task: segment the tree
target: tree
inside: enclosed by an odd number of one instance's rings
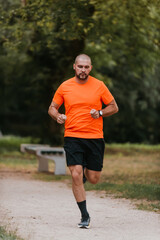
[[[27,0],[21,0],[21,4],[22,6],[26,6],[27,2]]]
[[[139,142],[143,141],[154,142],[158,140],[153,138],[156,131],[155,127],[156,115],[155,109],[160,100],[159,93],[160,87],[160,81],[157,72],[160,60],[160,34],[159,30],[160,20],[160,1],[150,1],[144,0],[140,2],[136,0],[130,1],[116,1],[111,0],[107,1],[96,1],[94,18],[97,31],[93,32],[92,40],[87,41],[87,50],[93,58],[95,63],[95,74],[103,79],[109,86],[117,100],[120,110],[118,115],[105,120],[106,130],[109,123],[111,129],[106,132],[106,139],[107,135],[111,141],[126,142],[124,141]]]
[[[4,83],[5,89],[3,98],[6,103],[1,113],[5,119],[5,124],[4,128],[15,133],[21,132],[21,134],[35,134],[41,137],[45,141],[49,136],[55,143],[60,142],[59,134],[60,130],[52,120],[52,124],[47,112],[54,91],[63,80],[66,72],[69,66],[78,53],[80,53],[84,47],[85,33],[90,27],[90,23],[93,10],[89,1],[72,1],[72,5],[70,1],[30,1],[28,0],[26,6],[17,8],[7,13],[3,12],[2,16],[6,20],[1,24],[3,31],[1,38],[2,46],[1,50],[3,53],[3,60],[9,63],[10,67],[5,67],[4,74]],[[11,101],[5,101],[10,98],[10,93],[12,97]],[[89,25],[84,30],[83,25]],[[70,6],[70,12],[67,11]],[[85,10],[85,19],[84,16],[84,8]],[[74,17],[74,22],[71,21]]]
[[[42,0],[28,1],[22,6],[19,0],[12,2],[11,0],[1,1],[4,5],[0,9],[0,25],[1,29],[0,36],[0,69],[2,78],[0,95],[1,105],[0,115],[2,130],[15,133],[40,136],[45,141],[60,142],[62,129],[58,128],[55,122],[51,121],[47,113],[47,110],[54,92],[61,82],[70,77],[73,60],[78,53],[84,52],[89,54],[93,61],[93,75],[106,83],[118,102],[120,110],[118,115],[104,120],[105,128],[105,138],[111,141],[126,142],[124,141],[136,142],[147,141],[155,143],[159,141],[160,137],[157,129],[159,125],[158,119],[160,82],[159,78],[160,52],[160,34],[159,30],[160,22],[160,1],[156,0],[149,1],[147,0],[115,0],[80,0],[74,1]]]

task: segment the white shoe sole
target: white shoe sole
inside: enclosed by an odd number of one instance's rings
[[[82,226],[78,225],[79,228],[88,229],[90,228],[90,224],[87,226]]]

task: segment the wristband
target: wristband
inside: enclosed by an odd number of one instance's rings
[[[100,118],[103,114],[102,110],[98,110],[99,114],[99,116]]]

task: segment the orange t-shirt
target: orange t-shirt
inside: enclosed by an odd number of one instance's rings
[[[106,105],[110,103],[114,99],[112,95],[107,88],[103,82],[93,77],[89,76],[89,78],[87,82],[83,84],[80,84],[75,81],[75,77],[65,81],[60,85],[55,94],[52,100],[59,105],[62,105],[64,102],[65,109],[65,113],[67,117],[65,124],[65,132],[64,136],[67,137],[90,138],[88,139],[95,138],[103,138],[103,118],[101,117],[97,119],[92,118],[90,113],[91,109],[102,110],[102,101]]]

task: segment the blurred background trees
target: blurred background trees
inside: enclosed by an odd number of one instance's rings
[[[110,0],[106,1],[98,0],[64,0],[66,1],[58,0],[27,0],[23,1],[19,0],[0,0],[0,100],[1,104],[0,111],[0,128],[4,134],[15,134],[25,136],[31,136],[40,137],[42,141],[54,144],[61,144],[63,137],[63,128],[50,119],[48,115],[48,107],[52,99],[54,93],[60,83],[74,75],[72,67],[76,55],[83,52],[91,56],[93,63],[93,68],[92,75],[104,81],[113,94],[119,106],[119,113],[115,116],[104,119],[105,140],[109,142],[137,142],[158,143],[160,140],[160,125],[159,121],[160,103],[160,72],[159,68],[160,62],[160,1],[139,0]],[[64,111],[63,106],[61,111]]]

